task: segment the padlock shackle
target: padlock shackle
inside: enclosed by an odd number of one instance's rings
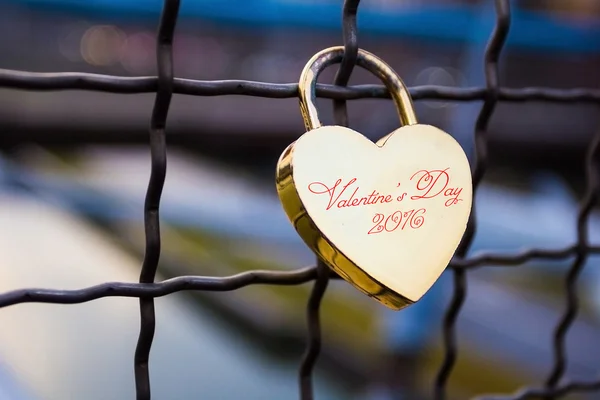
[[[342,61],[344,50],[342,45],[325,49],[317,53],[308,61],[301,74],[299,82],[299,94],[301,111],[306,129],[310,130],[322,126],[316,106],[316,84],[319,76],[327,67]],[[418,123],[411,98],[408,89],[395,71],[381,59],[364,50],[358,49],[357,65],[367,70],[375,75],[385,84],[393,99],[402,125],[413,125]]]

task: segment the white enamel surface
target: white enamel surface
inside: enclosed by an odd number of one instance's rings
[[[326,126],[308,132],[296,141],[293,158],[293,178],[301,200],[309,214],[319,229],[342,253],[375,279],[409,299],[416,301],[429,289],[443,271],[456,249],[465,230],[471,206],[472,192],[471,174],[467,158],[459,144],[448,134],[432,126],[420,124],[399,128],[381,148],[362,135],[348,128],[336,126]],[[422,215],[425,221],[416,229],[411,228],[411,217],[401,218],[399,228],[391,229],[398,224],[388,220],[388,230],[373,234],[368,233],[375,225],[375,214],[383,214],[383,220],[396,211],[408,212],[423,208],[427,211],[413,212],[412,226],[418,226],[417,216]],[[375,191],[392,201],[382,203],[386,198],[379,197],[377,204],[356,205],[357,200],[349,200],[346,204],[355,203],[354,207],[339,207],[341,200],[348,200],[358,187],[353,199],[360,199]],[[442,173],[433,187],[434,175],[428,185],[424,180],[417,184],[425,172],[416,173],[423,170],[443,170],[447,168],[449,180]],[[455,196],[445,196],[449,188],[461,190],[458,203],[447,206]],[[315,194],[333,186],[340,178],[342,183],[334,190],[333,200],[329,193]],[[353,178],[357,179],[338,197],[345,185]],[[410,199],[418,195],[432,198]],[[443,188],[439,195],[431,197]],[[406,192],[402,200],[397,198]]]

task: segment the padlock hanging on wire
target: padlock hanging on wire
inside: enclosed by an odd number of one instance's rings
[[[340,126],[322,126],[316,106],[315,88],[318,76],[327,67],[342,60],[344,48],[340,46],[323,50],[312,57],[303,70],[299,82],[300,107],[307,132],[285,149],[279,159],[276,174],[277,191],[284,210],[303,241],[333,270],[358,289],[391,309],[399,310],[419,300],[439,277],[450,261],[466,229],[472,202],[472,181],[470,168],[466,155],[457,141],[444,131],[432,126],[418,123],[409,92],[399,76],[383,60],[359,48],[357,63],[383,81],[395,103],[402,126],[375,143],[352,129]]]

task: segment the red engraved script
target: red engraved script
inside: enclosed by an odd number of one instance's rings
[[[308,189],[312,194],[323,197],[326,201],[325,209],[329,211],[333,208],[342,209],[353,207],[367,207],[379,204],[410,201],[402,209],[398,209],[388,214],[376,212],[372,218],[371,227],[368,231],[369,235],[386,232],[420,228],[425,222],[426,206],[433,206],[435,202],[441,201],[444,207],[448,207],[458,204],[463,200],[461,196],[463,188],[451,184],[450,168],[415,171],[406,182],[398,182],[393,189],[386,193],[364,188],[369,182],[360,182],[354,177],[344,179],[340,178],[331,183],[315,181],[308,185]],[[410,202],[418,202],[419,206],[415,207],[410,206]]]
[[[360,187],[356,184],[357,178],[351,178],[347,183],[343,183],[342,179],[338,179],[335,183],[329,186],[321,182],[313,182],[307,186],[309,190],[312,194],[325,195],[328,197],[328,203],[326,209],[328,210],[335,205],[338,208],[353,207],[370,205],[380,203],[389,203],[393,201],[392,196],[382,194],[374,190],[369,194],[359,194]]]
[[[448,207],[462,201],[459,197],[462,191],[462,188],[453,188],[449,186],[450,178],[448,171],[449,167],[443,170],[421,170],[416,172],[411,178],[411,180],[417,177],[416,185],[416,189],[419,193],[410,197],[412,200],[425,199],[430,199],[441,195],[447,199],[444,204]]]

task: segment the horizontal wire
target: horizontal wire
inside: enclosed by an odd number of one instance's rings
[[[85,73],[36,73],[4,69],[0,69],[0,87],[25,90],[41,91],[85,90],[125,94],[148,93],[156,92],[158,88],[158,78],[153,76],[141,77],[126,77]],[[298,83],[284,83],[280,84],[241,80],[226,80],[208,81],[174,78],[173,85],[173,92],[179,94],[201,96],[241,95],[277,99],[298,97]],[[583,88],[563,89],[536,87],[515,88],[501,87],[498,92],[499,100],[512,102],[535,101],[564,102],[600,102],[600,90]],[[409,87],[412,100],[443,100],[466,101],[484,100],[487,92],[486,87],[454,87],[430,85]],[[316,93],[318,97],[341,100],[351,100],[367,98],[390,98],[389,92],[384,85],[374,84],[350,86],[346,87],[327,84],[317,84]]]
[[[515,266],[523,264],[536,259],[556,260],[565,259],[576,254],[582,245],[574,244],[563,248],[555,249],[541,249],[537,248],[524,250],[520,252],[508,254],[504,254],[486,253],[463,259],[453,259],[448,266],[458,269],[468,269],[479,268],[485,266],[494,266],[498,267],[507,266]],[[585,249],[591,254],[600,254],[600,246],[590,246]]]
[[[62,304],[74,304],[87,302],[96,299],[107,297],[161,297],[172,293],[189,290],[194,291],[233,291],[247,286],[264,284],[279,285],[299,285],[316,279],[317,275],[316,265],[291,271],[280,271],[252,270],[225,277],[191,276],[182,276],[155,283],[140,283],[110,282],[81,289],[69,290],[61,290],[38,288],[31,288],[19,289],[0,294],[0,308],[18,304],[32,302]],[[575,254],[578,245],[573,245],[559,250],[531,249],[520,253],[503,255],[497,254],[484,254],[473,258],[451,261],[450,267],[459,269],[464,268],[468,269],[497,264],[504,266],[523,264],[534,259],[564,259]],[[587,250],[591,253],[600,253],[600,247],[591,247]],[[331,279],[341,279],[337,275],[331,272]]]
[[[217,291],[231,291],[251,285],[266,284],[289,285],[298,285],[316,279],[316,265],[292,271],[265,271],[259,270],[249,271],[225,277],[182,276],[155,283],[145,283],[109,282],[81,289],[69,290],[60,290],[35,288],[14,290],[0,295],[0,308],[23,303],[37,302],[41,303],[72,304],[82,303],[105,297],[120,297],[155,298],[186,290]]]

